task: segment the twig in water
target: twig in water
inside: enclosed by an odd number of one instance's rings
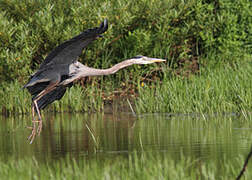
[[[133,115],[136,116],[136,114],[133,109],[131,105],[129,100],[127,98],[127,101],[129,105]]]
[[[139,133],[139,139],[142,152],[143,150],[144,152],[143,145],[141,137],[141,133]]]
[[[95,144],[96,148],[98,148],[98,144],[94,135],[91,130],[87,124],[86,125],[85,123],[86,127],[91,135],[92,138]]]
[[[242,170],[241,169],[240,173],[236,179],[236,180],[240,180],[240,179],[244,173],[246,169],[250,158],[251,158],[252,154],[252,147],[251,145],[251,149],[244,163]]]

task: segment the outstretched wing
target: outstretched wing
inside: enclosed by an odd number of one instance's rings
[[[61,44],[57,47],[48,55],[44,61],[40,66],[40,68],[44,68],[42,67],[49,64],[70,64],[74,61],[81,55],[82,51],[87,45],[98,37],[108,29],[108,22],[106,18],[100,25],[99,27],[96,27],[92,29],[89,29],[85,31],[69,40]]]

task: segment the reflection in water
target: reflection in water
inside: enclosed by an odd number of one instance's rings
[[[30,145],[26,138],[30,132],[26,127],[30,125],[30,116],[24,116],[6,117],[0,116],[0,159],[5,160],[13,156],[18,159],[30,156],[35,156],[38,160],[55,159],[68,155],[76,157],[83,157],[87,158],[94,155],[105,156],[126,155],[134,150],[141,151],[157,151],[161,153],[179,157],[182,152],[184,155],[198,158],[217,159],[224,155],[227,157],[236,157],[240,154],[245,154],[248,152],[252,138],[251,129],[249,125],[249,121],[242,121],[236,116],[224,116],[203,118],[198,116],[174,116],[163,114],[159,114],[143,115],[136,117],[126,113],[116,114],[84,114],[80,113],[74,114],[63,113],[59,114],[50,114],[45,114],[44,121],[43,130],[40,136]]]

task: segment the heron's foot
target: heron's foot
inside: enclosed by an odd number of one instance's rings
[[[38,136],[39,136],[42,130],[42,124],[43,126],[42,121],[43,120],[40,120],[38,125],[37,132]]]
[[[33,120],[32,123],[33,121],[33,126],[32,127],[28,127],[26,128],[32,129],[31,135],[28,137],[28,139],[30,142],[31,145],[34,139],[35,139],[36,135],[40,135],[42,128],[42,120],[37,121]],[[39,123],[37,128],[36,123]]]
[[[30,142],[31,145],[36,135],[36,129],[34,128],[32,128],[32,132],[30,136],[29,135],[28,139]]]

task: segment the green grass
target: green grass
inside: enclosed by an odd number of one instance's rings
[[[252,110],[252,101],[251,103],[252,95],[252,62],[250,57],[247,62],[237,64],[233,66],[227,65],[226,66],[222,65],[217,67],[210,67],[202,68],[198,75],[192,75],[187,78],[166,73],[163,80],[153,85],[142,87],[139,86],[139,97],[136,101],[136,108],[138,113],[149,112],[165,112],[188,113],[196,112],[201,113],[211,113],[234,112],[244,113]]]
[[[198,74],[187,77],[180,76],[166,70],[163,71],[163,80],[150,83],[145,83],[142,87],[142,81],[136,78],[135,80],[127,82],[129,86],[138,90],[139,97],[133,97],[136,113],[153,112],[188,113],[196,112],[199,113],[212,113],[235,112],[245,114],[252,111],[252,105],[251,101],[252,97],[252,64],[250,60],[239,63],[235,65],[215,65],[218,67],[204,67]],[[115,85],[111,85],[112,81],[101,80],[100,84],[91,84],[84,88],[77,84],[73,88],[69,89],[63,98],[49,106],[47,110],[61,112],[76,112],[99,111],[104,109],[104,105],[107,101],[102,98],[105,97],[109,97],[115,90]],[[0,102],[5,102],[0,104],[0,112],[17,113],[26,113],[30,112],[31,98],[27,90],[22,90],[21,85],[15,81],[14,83],[8,84],[7,83],[0,87]],[[164,65],[162,68],[166,68]]]
[[[235,179],[243,165],[244,158],[241,157],[230,160],[225,158],[216,165],[214,161],[208,162],[201,159],[193,159],[182,156],[179,161],[174,161],[172,157],[166,156],[164,154],[138,153],[132,153],[127,157],[106,158],[104,159],[94,158],[90,160],[81,159],[77,160],[67,157],[64,159],[47,162],[43,163],[39,163],[35,158],[25,159],[17,161],[13,158],[7,162],[0,162],[0,170],[1,178],[6,179],[90,179],[164,179],[208,179],[212,180],[217,179]],[[250,163],[242,179],[252,179],[252,167]]]
[[[47,109],[48,111],[63,112],[82,112],[98,111],[103,108],[103,103],[101,95],[101,89],[95,88],[91,86],[86,88],[82,88],[81,86],[77,85],[72,88],[66,92],[64,98],[59,101],[57,101]],[[31,112],[31,96],[26,89],[22,89],[22,85],[16,81],[9,84],[4,82],[0,88],[0,112],[4,114],[12,113],[16,113],[23,114]]]

